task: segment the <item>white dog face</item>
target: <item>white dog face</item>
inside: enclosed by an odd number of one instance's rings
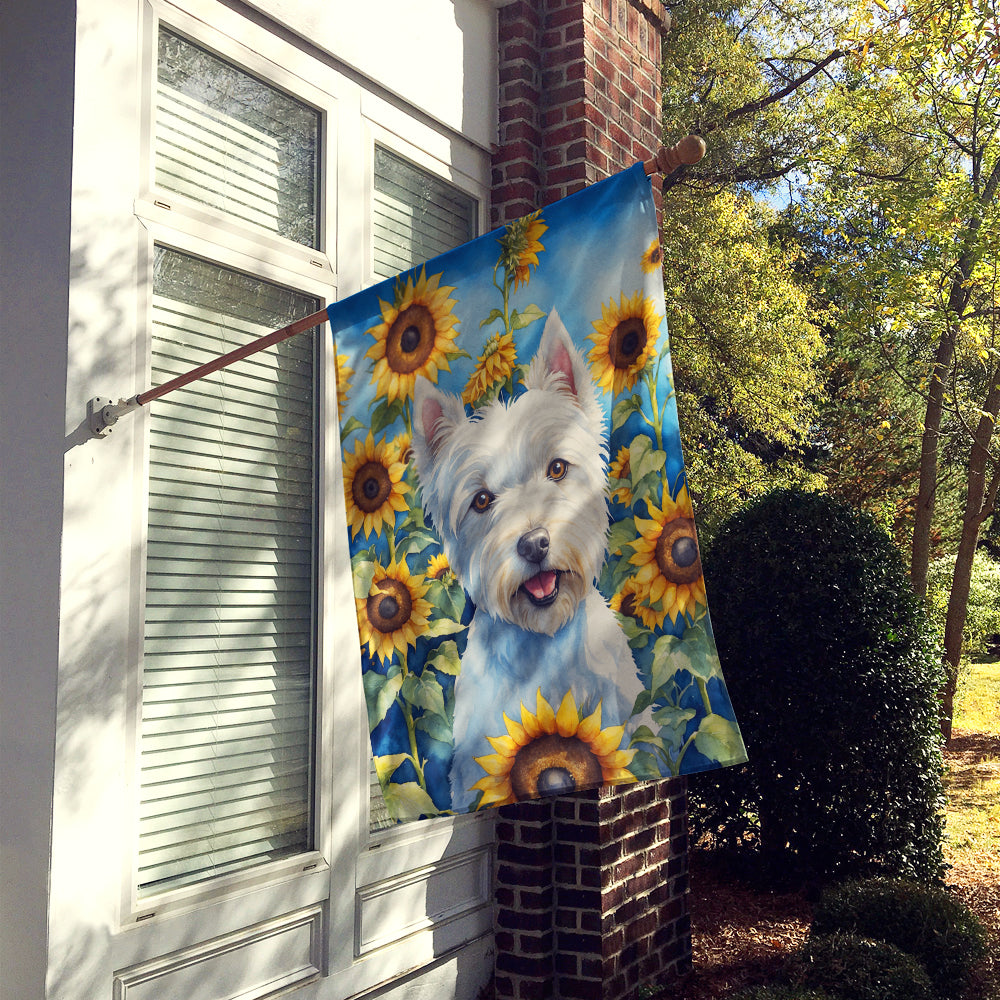
[[[552,635],[570,620],[599,573],[605,556],[608,526],[606,462],[607,452],[601,412],[586,364],[553,309],[546,323],[539,348],[525,379],[527,391],[509,403],[493,402],[468,418],[459,397],[443,393],[422,377],[415,385],[413,448],[426,511],[442,539],[448,562],[479,609],[528,630]]]

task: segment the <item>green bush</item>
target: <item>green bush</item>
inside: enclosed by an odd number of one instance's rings
[[[694,835],[712,834],[719,846],[749,850],[753,866],[774,875],[819,878],[888,874],[933,881],[943,873],[943,793],[937,693],[943,678],[939,654],[921,601],[915,596],[892,540],[867,516],[828,496],[780,489],[739,512],[722,527],[705,555],[705,574],[719,654],[750,759],[749,764],[690,781]]]
[[[815,909],[812,931],[814,935],[848,932],[890,943],[919,960],[927,971],[939,995],[945,997],[960,997],[973,967],[987,955],[986,935],[981,923],[966,907],[943,888],[923,886],[902,879],[873,879],[827,888]]]
[[[934,994],[928,974],[918,960],[890,944],[848,934],[836,934],[811,938],[795,961],[792,970],[792,980],[802,987],[824,989],[840,1000],[933,1000]]]

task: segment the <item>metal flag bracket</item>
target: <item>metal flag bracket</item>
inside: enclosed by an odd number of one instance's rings
[[[109,398],[96,396],[87,401],[87,422],[93,437],[107,438],[120,417],[172,391],[297,334],[321,325],[327,318],[327,309],[322,309],[177,377],[157,387],[149,389],[127,399],[121,398],[116,402]],[[666,176],[682,166],[697,164],[705,154],[706,144],[701,137],[689,134],[671,147],[661,146],[653,158],[642,162],[646,175],[660,173]]]
[[[126,399],[120,398],[117,403],[107,397],[96,396],[87,401],[87,414],[88,424],[93,436],[102,438],[111,433],[113,426],[122,415],[136,409],[140,405],[136,396]]]

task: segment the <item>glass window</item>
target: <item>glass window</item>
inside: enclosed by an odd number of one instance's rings
[[[223,212],[237,219],[312,248],[319,245],[319,112],[163,27],[159,29],[154,151],[155,183],[160,190],[174,192]]]
[[[477,235],[476,200],[458,188],[417,167],[386,149],[376,145],[375,150],[373,225],[374,274],[380,279],[389,278],[466,242]]]
[[[142,695],[139,895],[184,885],[311,849],[315,675],[316,482],[314,457],[317,421],[315,333],[303,333],[167,395],[150,406],[149,504]],[[295,291],[164,247],[155,247],[153,295],[152,382],[153,386],[318,309],[318,301]]]

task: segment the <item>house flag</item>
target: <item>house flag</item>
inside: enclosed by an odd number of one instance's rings
[[[688,773],[743,762],[745,751],[716,652],[681,450],[664,308],[658,229],[649,179],[638,165],[328,308],[335,346],[347,526],[364,685],[375,765],[388,810],[398,822],[601,786]]]

